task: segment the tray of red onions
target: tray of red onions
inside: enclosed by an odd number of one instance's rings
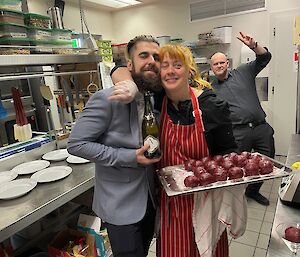
[[[289,176],[293,169],[273,159],[258,153],[243,152],[239,154],[234,152],[223,156],[220,155],[204,157],[199,160],[193,159],[189,159],[184,162],[184,164],[166,167],[159,170],[159,176],[162,184],[168,196],[171,196],[213,189],[229,186],[259,182],[260,181]]]

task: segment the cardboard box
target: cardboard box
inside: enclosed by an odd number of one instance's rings
[[[86,239],[86,243],[88,247],[86,251],[87,254],[86,257],[97,257],[97,254],[95,241],[95,237],[87,233],[81,232],[83,231],[79,231],[68,229],[67,229],[60,232],[49,245],[48,248],[48,252],[50,256],[55,257],[71,257],[71,255],[62,249],[67,246],[69,241],[73,241],[75,239],[79,237],[85,237]]]
[[[101,223],[101,219],[98,217],[89,215],[81,214],[80,213],[77,225],[79,230],[81,230],[90,234],[94,236],[95,238],[97,254],[97,257],[107,257],[108,255],[107,247],[105,243],[104,239],[100,233]]]

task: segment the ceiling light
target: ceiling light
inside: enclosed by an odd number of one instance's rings
[[[121,8],[134,5],[141,4],[141,2],[134,0],[85,0],[93,3],[102,5],[115,8]]]

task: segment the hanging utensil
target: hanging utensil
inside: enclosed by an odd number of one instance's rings
[[[61,77],[61,83],[63,88],[66,93],[68,98],[71,111],[73,121],[75,121],[76,118],[75,113],[74,104],[74,100],[71,87],[70,87],[68,83],[64,78],[65,77]]]
[[[78,82],[77,79],[78,78],[72,75],[70,77],[70,81],[74,86],[75,90],[76,104],[78,105],[80,99],[79,98],[79,86],[77,82]]]
[[[49,86],[45,85],[41,80],[40,90],[42,97],[47,100],[51,100],[53,99],[53,95],[51,90]]]
[[[76,76],[71,76],[70,80],[73,84],[75,88],[76,98],[76,102],[79,112],[82,112],[85,105],[84,97],[82,93],[82,87],[80,87],[78,81],[78,77]]]
[[[63,95],[59,95],[58,98],[58,102],[60,107],[61,123],[64,134],[66,129],[65,124],[66,124],[65,119],[64,109],[65,107],[64,97]]]
[[[89,95],[89,97],[93,94],[99,90],[99,89],[98,85],[93,82],[93,75],[90,71],[90,79],[89,83],[87,87],[87,91]]]
[[[16,140],[20,141],[24,141],[30,139],[32,136],[31,124],[29,123],[25,114],[25,113],[19,90],[13,87],[12,86],[12,91],[13,101],[16,113],[16,123],[14,126],[14,135]]]
[[[19,92],[19,90],[14,87],[12,87],[12,93],[13,101],[16,112],[16,119],[17,125],[21,125],[20,126],[28,124],[28,121],[26,116],[25,113],[23,105],[21,98],[21,96]]]
[[[57,107],[59,118],[59,122],[60,120],[61,127],[63,127],[63,121],[62,112],[61,114],[62,110],[60,101],[60,97],[59,94],[56,98]]]

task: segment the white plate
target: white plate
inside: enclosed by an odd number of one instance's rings
[[[0,184],[14,180],[18,175],[16,172],[12,171],[3,171],[1,172],[0,173]]]
[[[26,179],[21,179],[10,181],[5,184],[1,185],[0,190],[0,199],[4,199],[8,200],[9,199],[13,199],[24,195],[32,190],[37,184],[37,182],[36,181],[29,178],[24,178]]]
[[[44,160],[53,161],[61,161],[66,159],[70,155],[67,151],[67,149],[58,149],[60,150],[55,150],[47,153],[42,156],[42,157]]]
[[[51,165],[49,161],[41,160],[36,160],[34,161],[28,162],[18,165],[11,170],[12,171],[16,172],[16,173],[21,175],[24,174],[30,174],[46,168]]]
[[[81,164],[90,162],[89,160],[79,157],[72,155],[71,155],[65,160],[69,163],[74,164]]]
[[[55,166],[53,167],[47,168],[38,172],[34,173],[31,177],[31,179],[33,179],[39,183],[51,182],[54,181],[59,180],[66,177],[72,172],[72,168],[68,166]]]

